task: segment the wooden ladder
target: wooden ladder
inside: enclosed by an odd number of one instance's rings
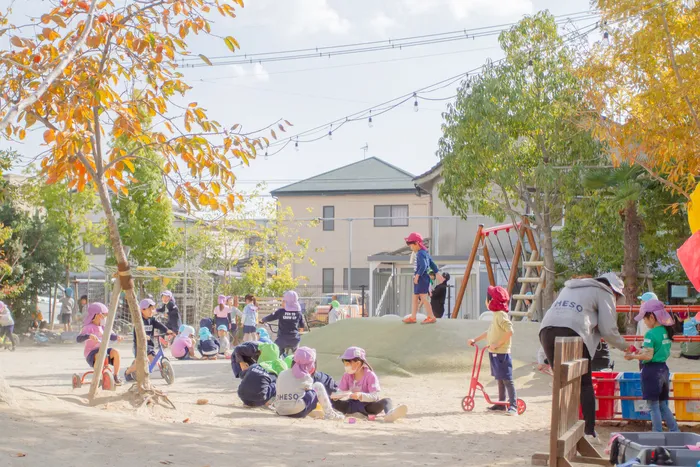
[[[513,317],[526,317],[531,318],[533,313],[537,308],[545,281],[544,261],[539,260],[539,252],[533,249],[529,261],[524,261],[523,265],[525,268],[525,275],[516,280],[521,284],[520,293],[512,295],[512,299],[516,301],[515,309],[509,313]],[[531,302],[528,308],[525,303],[526,299]],[[532,295],[527,295],[528,290],[534,293]]]

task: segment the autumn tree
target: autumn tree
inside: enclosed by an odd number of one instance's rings
[[[586,122],[594,134],[608,145],[613,160],[639,164],[661,182],[687,198],[700,173],[700,53],[700,2],[683,1],[661,2],[653,0],[598,0],[594,3],[598,9],[609,40],[597,43],[592,49],[586,65],[579,69],[586,87],[587,97],[593,108]]]
[[[191,34],[217,36],[211,31],[214,15],[233,18],[237,7],[242,7],[242,0],[98,0],[88,1],[64,0],[59,7],[49,7],[40,18],[41,28],[10,28],[12,49],[0,51],[0,62],[3,68],[0,80],[4,94],[0,111],[4,122],[10,117],[5,133],[8,138],[24,138],[28,129],[42,128],[47,151],[40,164],[48,183],[67,182],[69,188],[96,190],[106,219],[109,238],[117,264],[119,284],[125,293],[135,330],[138,350],[136,368],[138,393],[151,401],[156,395],[148,376],[144,330],[129,266],[112,204],[112,194],[128,195],[127,183],[134,180],[135,160],[145,160],[138,154],[148,148],[163,158],[156,166],[172,185],[172,197],[188,209],[230,211],[238,198],[232,191],[235,180],[234,168],[238,161],[246,165],[269,140],[261,135],[243,133],[240,125],[222,124],[207,117],[207,110],[196,102],[181,105],[190,88],[177,68],[179,59],[193,55],[186,41]],[[108,142],[124,138],[135,146],[129,150]],[[240,46],[230,35],[222,41],[232,52]],[[140,116],[144,110],[155,124],[143,125]],[[210,61],[203,55],[199,55],[206,64]]]
[[[555,269],[553,227],[562,221],[566,206],[581,190],[582,170],[587,166],[599,164],[600,158],[598,145],[587,132],[581,131],[577,120],[583,105],[583,97],[578,79],[573,75],[575,54],[571,40],[579,36],[575,33],[566,38],[559,33],[553,16],[544,12],[524,19],[511,29],[502,33],[499,40],[506,57],[498,63],[486,65],[480,76],[469,79],[459,89],[456,104],[448,106],[438,151],[443,164],[444,183],[440,186],[440,197],[455,214],[466,217],[474,211],[502,220],[506,218],[519,220],[528,210],[533,216],[532,225],[539,235],[545,268],[544,310],[554,299]]]

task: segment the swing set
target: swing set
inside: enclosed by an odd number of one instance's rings
[[[544,263],[541,259],[539,250],[527,218],[523,218],[522,222],[501,225],[485,228],[483,224],[479,225],[465,271],[464,279],[461,284],[452,313],[452,318],[456,320],[467,288],[469,277],[480,249],[484,261],[490,285],[497,285],[496,279],[499,269],[504,278],[508,278],[507,289],[509,294],[516,303],[515,309],[509,313],[513,316],[528,317],[536,310],[544,282]],[[522,286],[518,294],[512,295],[517,282]],[[515,233],[516,238],[515,243],[511,231]],[[519,269],[525,272],[519,277]],[[528,306],[525,301],[531,302]],[[510,252],[510,260],[507,252]],[[494,271],[494,261],[496,266]]]

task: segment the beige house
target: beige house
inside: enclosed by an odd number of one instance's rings
[[[417,231],[427,236],[430,229],[430,196],[418,196],[413,175],[377,158],[369,158],[272,191],[272,195],[277,198],[282,208],[291,208],[296,219],[324,219],[316,226],[303,225],[299,228],[298,236],[310,240],[310,254],[316,265],[306,262],[294,265],[294,275],[307,277],[307,286],[318,287],[320,294],[347,290],[350,283],[353,290],[370,287],[370,278],[368,257],[379,251],[392,250],[403,244],[403,240],[410,232]]]

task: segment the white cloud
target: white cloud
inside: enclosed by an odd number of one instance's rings
[[[396,26],[397,24],[396,20],[387,16],[382,12],[378,12],[370,21],[370,26],[374,31],[376,33],[381,36],[386,36],[389,30]]]
[[[340,35],[348,32],[351,26],[350,20],[341,17],[340,13],[329,5],[327,0],[298,0],[293,7],[293,13],[290,19],[291,27],[291,32],[295,34],[312,34],[320,32],[327,32]]]
[[[256,63],[250,69],[248,66],[238,65],[231,65],[232,73],[238,78],[244,78],[251,81],[268,82],[270,79],[269,73],[267,71],[261,63]]]
[[[426,14],[435,10],[448,8],[451,14],[458,20],[462,20],[475,13],[498,17],[507,17],[518,16],[533,12],[533,4],[532,0],[501,0],[497,1],[491,0],[403,0],[403,3],[408,13],[415,15]]]

